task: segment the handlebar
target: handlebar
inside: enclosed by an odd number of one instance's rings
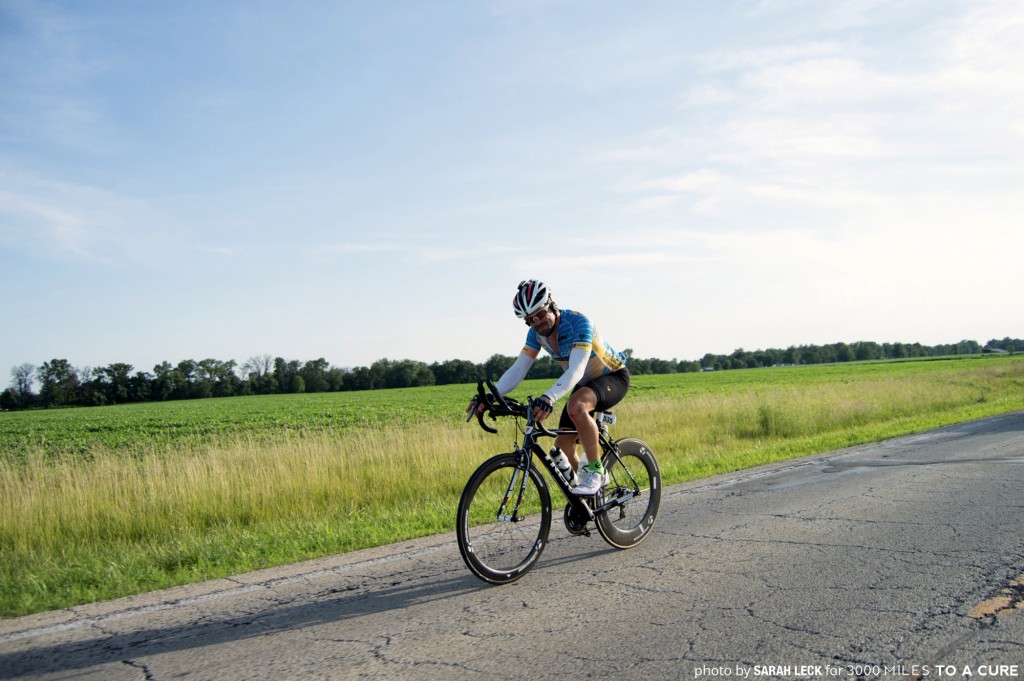
[[[477,394],[472,400],[468,411],[467,422],[475,415],[481,428],[489,433],[498,433],[497,429],[487,425],[483,419],[485,412],[493,421],[498,416],[513,416],[527,419],[527,423],[544,435],[556,438],[556,434],[534,420],[533,415],[533,398],[529,396],[526,405],[514,399],[502,396],[489,379],[479,380],[477,386]],[[480,404],[484,404],[484,411],[477,411]]]

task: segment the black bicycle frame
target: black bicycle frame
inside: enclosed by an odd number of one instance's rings
[[[529,468],[532,464],[532,455],[537,457],[544,463],[556,485],[560,489],[570,505],[589,520],[593,520],[595,512],[592,506],[592,497],[573,494],[569,484],[559,471],[555,462],[552,458],[537,441],[537,432],[532,423],[532,413],[528,418],[527,428],[524,434],[523,445],[516,449],[521,458],[520,466],[524,472],[523,481],[524,486],[529,473]],[[576,431],[557,430],[547,432],[557,435],[570,433],[575,434]]]
[[[515,453],[520,457],[519,469],[523,474],[520,480],[518,492],[514,489],[516,482],[515,477],[510,482],[502,510],[514,494],[516,498],[512,519],[516,518],[526,487],[533,456],[537,456],[546,466],[557,487],[561,490],[572,508],[592,522],[595,516],[617,506],[639,494],[637,483],[628,469],[623,468],[631,478],[632,490],[627,494],[610,499],[597,508],[592,507],[596,496],[574,494],[569,484],[560,473],[553,459],[537,441],[538,436],[555,437],[562,435],[576,435],[578,431],[570,429],[557,429],[553,431],[534,421],[532,411],[532,397],[528,401],[524,413],[517,413],[498,392],[490,381],[480,381],[478,385],[478,401],[472,404],[482,403],[491,411],[524,417],[527,421],[522,444],[517,446]],[[619,460],[616,444],[608,438],[604,426],[599,423],[599,441],[603,453],[609,453]],[[476,413],[481,427],[488,432],[497,433],[483,422],[483,413]],[[490,395],[484,392],[484,382],[490,391]]]

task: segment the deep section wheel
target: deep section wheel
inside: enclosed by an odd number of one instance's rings
[[[602,459],[610,480],[597,498],[597,507],[608,509],[595,515],[596,525],[603,538],[612,546],[622,549],[630,548],[640,543],[650,531],[656,520],[661,498],[661,475],[655,458],[649,448],[639,440],[628,438],[615,442],[615,452],[610,452]]]

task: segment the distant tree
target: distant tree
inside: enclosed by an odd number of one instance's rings
[[[260,377],[265,376],[271,373],[274,367],[274,359],[268,354],[250,357],[242,366],[243,377],[250,378],[253,376]]]
[[[314,393],[325,392],[330,388],[330,383],[328,377],[329,364],[325,358],[319,358],[318,359],[306,362],[299,371],[299,375],[303,378],[305,391]]]
[[[653,358],[649,360],[652,373],[657,374],[666,374],[675,373],[677,369],[677,362],[675,359],[667,360]]]
[[[18,400],[13,389],[12,388],[8,388],[0,392],[0,410],[7,411],[23,409]]]
[[[716,365],[720,365],[720,362],[717,356],[711,353],[706,353],[699,361],[702,368],[708,368],[706,369],[716,368]]]
[[[24,409],[31,405],[35,396],[33,392],[34,375],[36,371],[36,367],[32,364],[24,363],[11,369],[11,394],[15,408]]]
[[[172,395],[172,399],[189,399],[197,396],[193,387],[196,379],[197,362],[188,358],[179,362],[175,367],[171,375],[171,381],[174,388]]]
[[[160,401],[172,399],[175,390],[173,373],[174,369],[169,362],[165,361],[153,367],[153,372],[154,376],[151,391],[151,398]]]
[[[234,396],[238,394],[241,380],[237,372],[237,362],[234,360],[220,361],[217,366],[217,377],[215,391],[215,396]]]
[[[859,361],[863,361],[876,360],[882,358],[883,354],[883,349],[877,342],[862,342],[854,343],[855,351],[855,358]]]
[[[345,376],[348,372],[344,369],[332,366],[327,373],[327,377],[330,391],[340,391],[344,389]]]
[[[385,358],[374,362],[369,369],[372,380],[373,388],[392,388],[415,387],[434,384],[435,379],[433,374],[425,363],[409,360],[390,360]]]
[[[856,360],[856,355],[853,349],[847,343],[838,343],[836,346],[836,361],[841,362],[847,362]]]
[[[473,383],[482,377],[483,372],[477,364],[466,360],[447,360],[441,363],[435,363],[430,366],[438,385]]]
[[[36,368],[27,363],[11,369],[12,384],[0,393],[0,410],[22,409],[38,405],[53,407],[256,394],[362,390],[474,382],[484,376],[496,381],[513,363],[516,358],[495,353],[482,364],[454,359],[428,365],[420,361],[379,359],[370,366],[347,369],[330,366],[323,357],[305,363],[266,355],[251,357],[239,371],[234,360],[183,360],[175,366],[166,361],[154,366],[152,374],[141,371],[132,374],[132,365],[119,362],[95,369],[74,367],[65,359],[54,359]],[[631,373],[638,375],[775,366],[781,364],[810,364],[857,360],[896,359],[995,352],[1024,352],[1024,340],[1008,338],[989,340],[984,347],[972,340],[929,346],[915,343],[840,342],[822,346],[808,345],[750,351],[738,348],[729,355],[706,353],[698,362],[636,357],[631,347],[624,350]],[[532,364],[529,378],[555,378],[565,370],[547,353]],[[34,378],[41,385],[38,397],[32,393]]]
[[[837,353],[838,351],[836,343],[830,345],[820,346],[818,349],[819,354],[818,359],[818,363],[835,363],[837,360]]]
[[[908,357],[909,355],[903,343],[884,343],[883,346],[884,354],[884,358],[889,359],[898,359]]]
[[[79,384],[76,403],[82,406],[101,406],[107,403],[105,392],[106,385],[101,381],[97,371],[87,366],[78,369]]]
[[[636,375],[642,375],[651,373],[649,364],[649,360],[636,357],[630,357],[627,362],[627,367],[631,374]]]
[[[40,396],[44,405],[50,407],[57,407],[69,405],[74,403],[79,383],[77,372],[66,359],[54,359],[43,363],[37,371],[37,377],[41,385],[41,391]]]
[[[373,389],[373,378],[369,368],[364,366],[355,367],[355,368],[346,374],[342,390],[348,391],[356,391]]]
[[[197,363],[194,393],[199,397],[221,397],[234,396],[237,392],[240,380],[235,371],[237,365],[234,360],[223,361],[209,358]]]
[[[1024,351],[1024,340],[1006,337],[1001,340],[993,339],[989,340],[984,346],[984,350],[990,352],[994,350],[1001,350],[1007,352],[1019,352]]]
[[[95,370],[92,383],[97,391],[102,393],[106,404],[117,404],[129,402],[130,375],[134,366],[124,363],[115,363]]]
[[[822,363],[820,349],[816,346],[801,346],[799,349],[799,364],[813,364]]]
[[[682,373],[690,373],[699,372],[701,368],[701,364],[697,361],[684,361],[686,360],[678,362],[677,367],[677,372]]]
[[[418,387],[431,385],[435,384],[435,377],[426,364],[422,362],[411,360],[401,360],[391,364],[384,376],[384,387]]]
[[[138,371],[129,379],[128,394],[128,398],[130,402],[145,402],[150,401],[154,382],[154,376],[144,371]]]
[[[250,391],[254,394],[271,394],[278,391],[278,383],[273,373],[274,365],[274,359],[268,354],[250,357],[242,366],[242,376],[248,384]]]
[[[550,356],[546,355],[537,359],[533,364],[528,372],[527,377],[531,379],[540,378],[556,378],[561,376],[564,370],[561,365]]]
[[[291,360],[287,361],[280,357],[274,358],[274,374],[278,387],[278,392],[283,393],[292,393],[301,392],[297,389],[299,386],[295,379],[299,375],[299,371],[301,367],[301,362],[297,360]],[[301,387],[305,390],[304,381]]]
[[[484,363],[483,367],[485,376],[492,380],[497,380],[516,360],[512,357],[498,354],[494,354]]]

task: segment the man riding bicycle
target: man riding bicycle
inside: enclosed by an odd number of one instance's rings
[[[501,376],[495,387],[501,395],[506,395],[520,385],[543,347],[565,370],[561,377],[534,404],[533,418],[541,423],[552,413],[555,402],[572,391],[560,417],[559,428],[576,429],[576,434],[559,435],[554,445],[565,454],[573,472],[579,468],[579,481],[573,492],[579,495],[595,495],[608,481],[601,459],[598,426],[591,416],[595,410],[605,411],[619,403],[627,392],[630,382],[625,356],[611,348],[599,335],[588,317],[576,311],[560,309],[554,302],[546,285],[537,279],[520,282],[513,304],[515,314],[529,326],[525,346],[511,367]],[[582,444],[587,464],[581,467],[576,442]]]

